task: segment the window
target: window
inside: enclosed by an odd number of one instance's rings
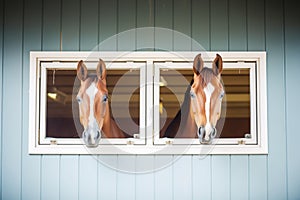
[[[246,144],[257,144],[257,133],[255,116],[251,118],[250,114],[256,115],[256,93],[255,62],[227,62],[223,64],[222,79],[226,93],[222,105],[223,117],[217,122],[217,132],[221,133],[218,140],[212,141],[219,144],[237,144],[242,142]],[[157,121],[156,132],[161,133],[156,135],[155,144],[162,144],[166,142],[170,142],[173,144],[199,144],[199,140],[193,137],[197,135],[192,136],[188,134],[182,140],[175,136],[177,135],[171,136],[170,140],[162,139],[161,137],[172,122],[176,115],[181,109],[184,103],[187,87],[193,78],[193,69],[190,68],[194,63],[184,62],[155,63],[156,75],[157,84],[153,84],[157,86],[155,92],[157,97],[155,98],[156,104],[160,107],[160,111],[155,118]],[[209,63],[205,63],[206,66],[212,65]]]
[[[185,154],[267,154],[267,123],[266,100],[266,57],[264,52],[218,52],[222,57],[223,65],[218,84],[222,88],[216,93],[216,86],[212,86],[214,92],[209,95],[217,94],[219,105],[218,119],[212,133],[216,136],[207,143],[198,136],[205,129],[198,126],[195,113],[196,102],[200,102],[198,95],[193,93],[195,74],[193,67],[194,58],[200,52],[56,52],[31,52],[30,87],[30,110],[29,117],[30,121],[29,130],[29,153],[36,154]],[[77,66],[79,61],[83,60],[89,75],[95,76],[99,57],[106,63],[106,88],[109,106],[102,113],[109,112],[111,122],[115,128],[122,131],[123,135],[110,135],[101,130],[101,138],[97,147],[90,148],[85,145],[82,138],[86,128],[81,123],[78,96],[82,83],[77,76]],[[216,52],[203,52],[201,57],[205,67],[211,67],[215,57]],[[213,116],[214,109],[209,107],[210,112]],[[192,99],[196,95],[198,99]]]

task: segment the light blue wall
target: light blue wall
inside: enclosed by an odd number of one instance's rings
[[[295,0],[157,0],[28,0],[21,1],[14,0],[1,0],[0,5],[0,84],[0,134],[0,159],[1,165],[0,172],[0,198],[7,199],[178,199],[300,199],[300,165],[299,148],[300,135],[297,127],[300,110],[299,102],[300,68],[299,60],[300,46],[300,21],[299,2]],[[208,51],[267,51],[269,155],[222,155],[208,156],[202,159],[197,156],[184,156],[168,167],[154,173],[136,174],[123,173],[106,167],[90,156],[61,155],[28,155],[28,116],[29,66],[29,51],[52,50],[60,50],[60,31],[63,37],[63,50],[82,51],[93,49],[98,43],[115,34],[131,28],[153,26],[169,28],[179,31],[195,39]],[[128,35],[114,38],[110,43],[102,46],[100,50],[126,50],[146,46],[158,46],[170,50],[198,50],[189,43],[182,43],[171,35],[161,36],[155,32],[149,33],[138,32]],[[175,159],[174,156],[127,156],[107,155],[102,158],[115,165],[138,170],[146,165],[155,167],[164,159]]]

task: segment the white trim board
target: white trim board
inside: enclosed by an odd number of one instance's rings
[[[30,77],[29,122],[29,153],[32,154],[266,154],[268,153],[267,105],[266,58],[266,52],[225,52],[221,52],[30,52]],[[42,129],[39,129],[41,118],[45,114],[40,115],[41,107],[45,107],[45,99],[40,102],[40,91],[45,91],[45,84],[40,84],[40,78],[43,79],[43,66],[50,67],[59,66],[68,68],[66,63],[75,63],[80,60],[86,60],[88,68],[92,69],[99,58],[103,59],[110,66],[114,67],[114,63],[119,63],[119,68],[122,64],[124,68],[137,66],[141,70],[140,85],[146,85],[141,89],[140,102],[140,137],[136,138],[103,140],[97,148],[89,148],[85,147],[80,139],[61,139],[51,143],[51,138],[44,138],[44,133],[40,134]],[[158,75],[158,68],[154,66],[154,62],[161,62],[172,63],[176,62],[191,63],[191,68],[194,57],[200,53],[204,61],[208,63],[212,61],[217,53],[221,55],[223,59],[225,68],[227,66],[231,67],[239,63],[239,67],[249,68],[251,72],[250,77],[251,87],[256,87],[250,89],[251,102],[256,104],[251,105],[251,117],[254,121],[251,124],[251,129],[258,130],[252,139],[235,140],[216,139],[213,145],[203,145],[199,143],[197,139],[168,139],[164,138],[160,139],[155,134],[157,127],[157,114],[153,109],[157,103],[157,89],[153,85]]]

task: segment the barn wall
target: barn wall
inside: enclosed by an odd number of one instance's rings
[[[148,0],[1,0],[0,5],[0,84],[0,143],[0,194],[3,199],[174,199],[300,199],[300,162],[297,145],[300,138],[298,123],[299,78],[300,68],[298,60],[300,49],[299,1],[293,0]],[[171,165],[155,172],[139,174],[121,172],[107,167],[92,156],[80,155],[28,155],[28,123],[29,51],[39,51],[60,50],[60,31],[63,38],[62,44],[63,50],[80,51],[89,51],[101,42],[117,33],[133,28],[146,26],[163,27],[179,31],[193,38],[209,51],[267,51],[268,113],[269,155],[210,155],[205,157],[193,156],[183,156],[175,161],[175,156],[122,156],[112,155],[100,156],[105,160],[118,166],[137,170],[147,166],[155,166],[163,160],[174,159]],[[151,46],[177,51],[198,49],[192,43],[179,40],[173,35],[159,35],[155,32],[139,31],[113,38],[98,50],[122,51]]]

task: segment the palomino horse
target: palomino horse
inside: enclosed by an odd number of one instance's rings
[[[82,137],[86,145],[92,147],[98,145],[99,141],[102,136],[108,138],[124,138],[125,134],[121,131],[115,122],[111,117],[108,101],[108,91],[106,85],[106,66],[103,60],[100,59],[97,66],[96,74],[88,74],[87,68],[82,60],[78,62],[77,71],[77,76],[80,81],[80,86],[79,91],[76,98],[79,104],[79,108],[80,122],[84,128],[83,132]],[[100,134],[102,130],[103,135]]]
[[[165,133],[160,134],[164,137],[175,138],[194,138],[199,137],[200,143],[207,144],[211,143],[212,139],[217,135],[216,123],[220,119],[221,113],[222,100],[224,95],[224,89],[221,80],[221,74],[223,66],[223,62],[221,56],[217,54],[212,64],[212,69],[205,67],[200,53],[194,59],[193,67],[194,77],[185,94],[184,101],[179,112],[166,129]]]

